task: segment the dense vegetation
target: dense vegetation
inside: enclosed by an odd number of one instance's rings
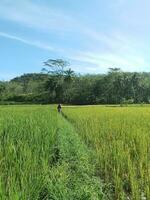
[[[7,199],[11,200],[18,199],[25,199],[42,200],[46,199],[63,200],[78,199],[93,200],[140,199],[150,199],[150,178],[149,174],[150,168],[150,141],[149,128],[150,108],[146,106],[140,107],[91,106],[83,107],[63,107],[63,111],[62,115],[56,113],[56,108],[53,106],[37,106],[0,106],[0,179],[0,199]]]
[[[150,199],[150,133],[149,135],[150,125],[149,121],[150,117],[150,107],[113,107],[93,106],[84,107],[64,108],[64,112],[66,116],[70,121],[76,128],[76,130],[90,150],[91,148],[94,152],[91,158],[96,166],[95,171],[96,175],[102,179],[108,186],[109,183],[109,191],[111,191],[110,199],[121,200],[132,199],[139,200],[143,200]]]
[[[0,161],[0,172],[1,176],[0,181],[0,199],[11,199],[9,200],[18,199],[37,199],[45,193],[47,188],[47,184],[51,184],[48,177],[50,175],[48,167],[52,161],[53,157],[53,150],[56,134],[57,127],[55,123],[56,119],[56,115],[51,114],[48,109],[44,109],[41,107],[18,107],[0,107]]]
[[[47,73],[47,72],[36,74],[26,74],[20,77],[15,78],[7,82],[0,82],[0,99],[1,103],[55,103],[78,104],[112,104],[145,103],[149,103],[150,99],[150,73],[135,73],[123,72],[118,69],[110,69],[107,74],[89,75],[80,75],[73,73],[73,71],[69,70],[64,73],[60,74],[54,73]]]
[[[0,199],[5,200],[25,200],[29,199],[36,200],[69,200],[73,199],[92,200],[107,199],[100,179],[95,176],[94,168],[90,160],[90,153],[86,146],[81,140],[72,127],[67,121],[57,114],[53,107],[45,106],[1,106],[0,109],[0,176]]]

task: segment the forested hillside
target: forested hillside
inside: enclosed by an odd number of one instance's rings
[[[26,74],[6,82],[0,81],[0,99],[1,103],[52,103],[80,104],[109,104],[132,103],[149,103],[150,99],[150,73],[137,73],[123,72],[117,68],[110,68],[108,74],[86,75],[80,75],[73,73],[70,68],[65,74],[61,74],[52,73],[50,74],[45,72],[41,73]]]

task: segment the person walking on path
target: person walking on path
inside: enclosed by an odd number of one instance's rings
[[[61,104],[58,104],[57,109],[60,114],[62,110],[62,108]]]

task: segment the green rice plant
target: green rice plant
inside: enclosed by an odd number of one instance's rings
[[[94,156],[90,158],[92,159],[95,166],[95,172],[106,184],[110,183],[113,196],[112,200],[113,199],[133,199],[137,200],[144,199],[150,199],[150,107],[111,107],[90,106],[86,107],[73,107],[64,108],[64,112],[68,119],[72,122],[76,129],[78,133],[87,146],[94,151]]]
[[[11,200],[20,199],[40,199],[45,182],[47,178],[47,174],[49,171],[51,166],[50,165],[53,155],[53,148],[55,140],[57,128],[57,116],[53,109],[49,110],[49,107],[35,106],[10,106],[6,107],[0,107],[0,177],[0,195],[1,199],[13,199]]]
[[[76,132],[70,123],[63,119],[62,115],[56,113],[56,108],[53,106],[1,106],[0,109],[0,199],[5,200],[71,200],[75,199],[90,200],[107,200],[110,193],[104,194],[104,188],[101,181],[95,174],[92,163],[90,161],[90,154],[88,149]]]

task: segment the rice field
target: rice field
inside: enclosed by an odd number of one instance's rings
[[[56,112],[56,106],[0,106],[0,200],[70,200],[79,199],[92,200],[107,199],[103,191],[102,184],[99,179],[95,176],[95,172],[93,166],[89,161],[90,160],[87,147],[76,133],[73,127],[69,122]]]
[[[127,199],[136,200],[146,200],[150,199],[150,107],[107,107],[95,106],[89,107],[76,107],[64,108],[64,112],[67,118],[74,126],[77,132],[87,146],[92,152],[91,159],[95,168],[95,172],[96,176],[101,178],[106,185],[109,192],[111,192],[111,196],[107,199],[123,200]]]
[[[76,107],[63,107],[63,115],[56,113],[56,106],[0,106],[0,199],[5,200],[72,200],[76,199],[83,200],[150,200],[150,107],[110,107],[98,106]]]
[[[52,160],[53,156],[53,148],[55,140],[57,127],[56,120],[56,113],[49,111],[48,107],[24,106],[25,107],[19,106],[0,107],[0,199],[24,200],[25,199],[37,199],[44,195],[44,188],[48,181],[49,166]]]

